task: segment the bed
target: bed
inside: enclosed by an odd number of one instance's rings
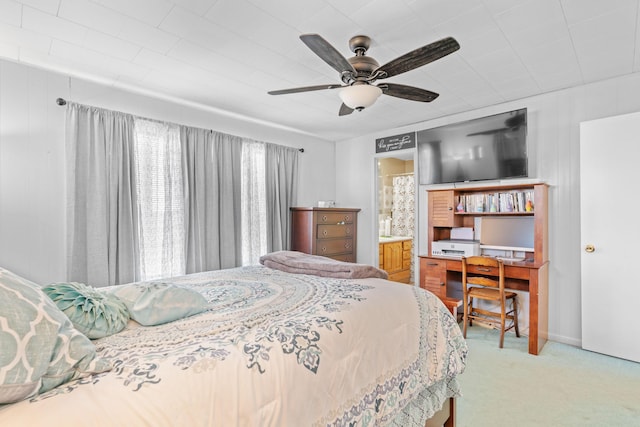
[[[461,395],[457,378],[464,370],[467,348],[455,319],[437,297],[419,288],[391,282],[379,277],[347,278],[286,272],[263,264],[133,284],[138,289],[170,288],[194,291],[207,301],[203,312],[149,327],[130,319],[120,332],[90,341],[96,352],[84,373],[74,373],[61,384],[17,402],[0,405],[0,425],[123,426],[424,426],[428,419],[452,418],[454,398]],[[118,292],[118,287],[99,290],[106,294]],[[0,280],[6,292],[12,292],[6,280]],[[4,366],[0,356],[0,381]],[[106,362],[108,366],[95,366],[97,361]]]

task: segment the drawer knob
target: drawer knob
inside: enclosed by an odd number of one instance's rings
[[[340,221],[342,222],[338,222],[337,225],[345,225],[345,221]]]

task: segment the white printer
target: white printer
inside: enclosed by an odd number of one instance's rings
[[[431,255],[441,257],[466,257],[480,255],[480,246],[479,241],[470,240],[449,239],[451,240],[441,240],[432,242]]]
[[[441,240],[432,242],[431,255],[434,256],[457,257],[467,257],[480,255],[480,242],[477,240],[473,240],[474,234],[473,229],[469,227],[454,227],[451,231],[451,239],[447,240]]]

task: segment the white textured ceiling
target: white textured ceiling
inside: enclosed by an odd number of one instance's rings
[[[299,130],[329,140],[339,140],[542,93],[639,71],[640,65],[639,0],[94,0],[0,0],[0,57],[106,83],[166,96]],[[441,94],[433,103],[414,102],[383,95],[372,108],[338,118],[340,102],[336,89],[276,96],[267,95],[267,91],[302,86],[339,83],[339,74],[308,49],[298,38],[303,33],[319,33],[346,57],[352,56],[348,46],[348,38],[361,33],[373,38],[368,54],[383,64],[409,51],[449,35],[457,39],[462,49],[440,60],[384,81],[421,87]]]

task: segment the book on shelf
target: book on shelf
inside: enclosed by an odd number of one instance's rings
[[[485,193],[473,193],[460,195],[456,197],[456,211],[460,213],[514,213],[533,212],[534,204],[534,190],[525,190],[523,191],[516,191]]]

